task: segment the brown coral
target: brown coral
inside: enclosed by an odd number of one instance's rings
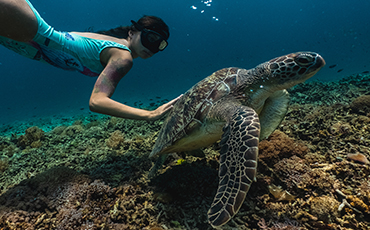
[[[25,134],[19,137],[17,141],[17,145],[22,148],[30,147],[34,148],[35,147],[40,147],[42,143],[41,142],[41,141],[44,137],[44,131],[36,126],[34,126],[25,130]]]
[[[362,111],[367,113],[370,112],[370,95],[363,95],[352,101],[352,103],[350,105],[351,109],[356,112],[358,112]]]
[[[337,184],[334,177],[332,176],[324,170],[320,168],[310,170],[306,172],[306,173],[302,175],[302,180],[298,183],[298,187],[302,189],[310,191],[311,190],[315,190],[315,193],[319,193],[326,194],[333,191],[335,187]]]
[[[311,214],[317,217],[326,223],[331,223],[335,221],[335,218],[339,216],[338,208],[340,204],[337,200],[331,197],[327,196],[323,196],[319,197],[315,197],[309,201]]]
[[[303,156],[308,152],[308,148],[304,144],[295,142],[292,138],[289,137],[284,133],[278,130],[277,130],[266,140],[264,140],[259,143],[259,158],[266,162],[269,165],[273,165],[283,158],[288,158],[294,155]]]
[[[111,134],[109,138],[105,140],[106,144],[109,148],[116,149],[118,149],[123,142],[124,144],[125,139],[124,136],[120,130],[117,130],[112,133]]]
[[[296,189],[298,185],[302,182],[303,178],[303,176],[310,168],[304,162],[304,160],[296,156],[292,156],[292,157],[288,159],[284,159],[280,161],[276,164],[274,166],[274,171],[286,184],[289,189]]]
[[[0,157],[0,173],[3,173],[9,166],[8,159],[5,157]]]

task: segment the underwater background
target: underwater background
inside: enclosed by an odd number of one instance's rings
[[[33,0],[32,3],[46,22],[59,31],[80,31],[108,29],[121,25],[126,25],[144,15],[155,15],[163,18],[170,28],[169,45],[164,52],[159,53],[147,60],[135,59],[133,68],[120,83],[113,97],[118,101],[132,105],[148,106],[153,98],[172,99],[184,92],[194,84],[219,69],[231,66],[249,68],[278,56],[297,51],[312,51],[320,53],[328,64],[312,80],[326,81],[337,80],[349,75],[369,71],[370,29],[367,25],[370,2],[365,0],[353,1],[324,1],[320,0],[306,1],[271,0],[261,1],[225,1],[215,0],[211,1],[189,0],[173,1],[157,0],[118,1],[112,0],[105,2],[95,0],[59,1]],[[1,75],[0,94],[0,125],[16,121],[47,116],[83,114],[88,112],[88,101],[96,78],[91,78],[75,72],[66,71],[22,57],[0,46],[0,71]]]

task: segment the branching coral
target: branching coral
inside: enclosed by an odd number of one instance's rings
[[[73,125],[71,126],[67,126],[69,127],[65,128],[61,134],[61,135],[65,135],[70,137],[74,137],[74,136],[83,132],[83,126],[81,125]]]
[[[351,125],[347,123],[340,122],[336,122],[336,123],[332,125],[329,129],[329,132],[333,135],[335,135],[341,137],[352,134],[353,132]]]
[[[0,145],[0,152],[1,150],[3,154],[8,157],[12,157],[15,153],[20,151],[20,149],[13,143],[8,141],[6,142],[5,142],[1,144]]]

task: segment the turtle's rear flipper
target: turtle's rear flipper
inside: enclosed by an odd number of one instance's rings
[[[223,129],[223,133],[221,141],[219,179],[219,186],[213,202],[208,212],[208,218],[211,225],[215,227],[223,225],[231,219],[239,210],[244,200],[252,182],[255,178],[257,167],[258,148],[260,128],[258,116],[254,110],[245,106],[240,106],[233,115],[229,118],[227,123]]]

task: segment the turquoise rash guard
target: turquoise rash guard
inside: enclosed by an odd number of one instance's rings
[[[21,42],[0,36],[0,44],[13,51],[21,55],[29,58],[35,60],[48,63],[54,66],[67,70],[77,71],[89,76],[98,76],[103,71],[104,67],[100,61],[100,53],[106,48],[118,48],[132,52],[128,47],[115,42],[104,40],[99,40],[83,37],[73,33],[55,31],[55,29],[47,24],[28,0],[26,0],[36,17],[38,22],[38,31],[34,38],[29,42]]]

